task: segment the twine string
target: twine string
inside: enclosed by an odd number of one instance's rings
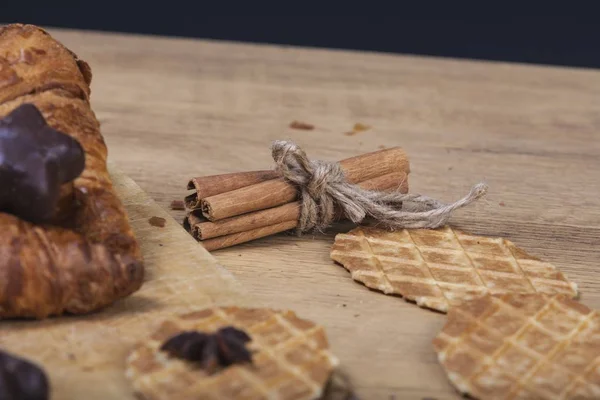
[[[340,209],[348,219],[357,224],[368,218],[375,220],[378,226],[393,229],[437,228],[446,224],[453,212],[474,202],[486,194],[488,187],[482,183],[474,185],[466,196],[452,203],[447,204],[435,199],[419,194],[403,194],[399,192],[385,192],[363,189],[346,181],[343,171],[339,163],[316,160],[310,160],[302,149],[293,142],[285,141],[275,141],[272,146],[272,154],[277,169],[285,179],[297,187],[300,193],[301,209],[298,228],[298,234],[310,231],[325,231],[336,219],[336,209]]]

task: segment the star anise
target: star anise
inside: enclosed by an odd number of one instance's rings
[[[204,369],[212,373],[218,369],[239,363],[252,362],[252,356],[245,344],[252,340],[245,332],[230,326],[219,329],[219,330],[213,333],[206,333],[195,331],[184,331],[170,338],[161,346],[161,350],[166,352],[175,357],[197,363]]]

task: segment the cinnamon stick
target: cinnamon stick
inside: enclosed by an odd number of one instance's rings
[[[225,174],[197,177],[190,179],[187,186],[188,191],[194,189],[195,192],[185,197],[184,201],[187,208],[193,210],[200,207],[200,200],[205,198],[245,187],[251,185],[277,178],[280,176],[275,170],[262,170],[260,171],[255,171]]]
[[[281,178],[277,178],[215,195],[209,196],[201,200],[201,209],[204,216],[211,221],[215,221],[251,212],[279,206],[295,201],[298,195],[296,188]],[[361,155],[342,160],[340,164],[349,182],[356,183],[361,182],[395,172],[410,172],[408,157],[401,148],[395,147]]]
[[[233,246],[239,244],[289,230],[294,228],[298,221],[286,221],[281,223],[237,233],[206,240],[200,242],[206,250],[211,251]]]
[[[232,217],[217,221],[209,221],[204,217],[199,215],[199,210],[195,210],[187,215],[189,229],[190,233],[198,240],[205,240],[241,232],[272,225],[288,221],[297,221],[300,214],[300,203],[296,201],[268,209],[244,214],[240,216]]]
[[[298,221],[300,214],[300,202],[296,201],[279,206],[274,207],[216,221],[209,221],[200,214],[199,209],[188,214],[187,218],[186,227],[197,240],[204,240],[251,230],[258,228],[279,224],[288,221]],[[408,175],[404,172],[395,172],[361,182],[358,185],[364,189],[369,190],[398,190],[402,193],[408,193]],[[295,223],[294,228],[298,225]]]

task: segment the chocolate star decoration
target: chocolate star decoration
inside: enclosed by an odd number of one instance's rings
[[[39,110],[33,104],[23,104],[0,121],[0,192],[0,211],[11,213],[25,220],[35,223],[47,222],[53,217],[59,200],[60,186],[79,177],[85,166],[85,153],[80,144],[73,138],[50,127]]]
[[[227,367],[233,364],[248,362],[252,363],[252,355],[244,345],[252,339],[245,332],[232,327],[224,327],[214,333],[210,334],[194,331],[184,331],[170,338],[161,346],[161,350],[168,352],[171,355],[179,358],[198,363],[203,369],[213,372],[220,367]]]
[[[24,359],[12,355],[4,351],[0,351],[0,399],[44,400],[49,399],[50,386],[49,381],[44,371],[38,366]]]

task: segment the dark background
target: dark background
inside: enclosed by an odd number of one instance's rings
[[[600,20],[593,11],[576,15],[544,16],[508,16],[480,15],[470,16],[458,11],[443,13],[439,16],[412,16],[407,13],[400,16],[306,16],[295,14],[291,16],[210,16],[203,13],[203,2],[187,2],[183,5],[173,1],[162,1],[159,6],[148,6],[149,2],[93,3],[86,1],[74,2],[70,5],[59,5],[52,1],[43,2],[11,0],[4,0],[0,6],[0,21],[31,23],[47,27],[61,27],[254,42],[415,54],[591,68],[600,68]]]

